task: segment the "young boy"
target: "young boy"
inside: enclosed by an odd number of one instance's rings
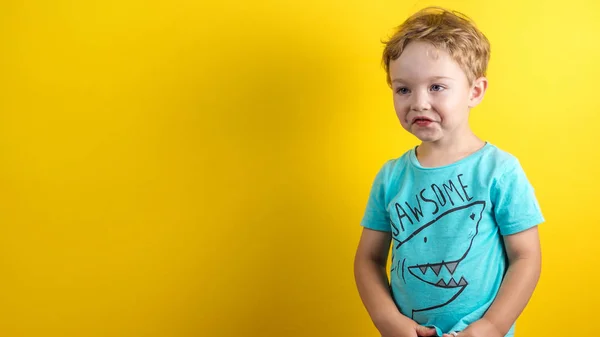
[[[493,145],[480,139],[471,131],[468,121],[470,109],[481,103],[488,84],[485,75],[490,52],[489,42],[467,17],[439,8],[426,8],[406,20],[386,44],[383,60],[393,94],[394,107],[401,126],[422,142],[398,158],[385,163],[375,178],[362,222],[363,230],[355,260],[355,277],[360,296],[375,325],[383,337],[449,336],[472,337],[501,337],[514,335],[514,324],[531,297],[540,275],[541,256],[537,225],[544,221],[532,187],[516,158]],[[388,282],[386,267],[390,245],[392,252],[390,277]]]

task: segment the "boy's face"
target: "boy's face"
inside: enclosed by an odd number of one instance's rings
[[[390,75],[392,83],[394,105],[396,113],[402,126],[408,131],[424,142],[452,141],[464,134],[469,132],[468,119],[470,109],[478,104],[483,98],[487,83],[486,78],[478,78],[471,86],[465,73],[446,51],[437,49],[429,43],[417,41],[408,44],[399,58],[390,62]]]

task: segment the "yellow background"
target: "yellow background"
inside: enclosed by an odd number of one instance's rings
[[[399,127],[380,63],[381,41],[410,13],[432,3],[457,9],[473,17],[492,42],[492,58],[489,70],[490,87],[484,103],[472,113],[472,126],[479,135],[519,157],[535,187],[548,222],[542,227],[544,274],[533,299],[520,321],[518,336],[582,336],[594,334],[599,295],[599,146],[600,104],[598,99],[600,7],[597,1],[391,1],[181,1],[108,0],[104,1],[5,1],[0,6],[0,335],[10,337],[139,336],[377,337],[356,292],[352,275],[352,260],[360,231],[359,224],[372,180],[383,161],[400,155],[416,141]]]

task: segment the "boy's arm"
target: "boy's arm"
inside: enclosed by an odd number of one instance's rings
[[[501,333],[506,334],[525,308],[533,293],[539,279],[541,272],[541,250],[538,230],[537,226],[513,235],[504,236],[504,240],[509,261],[509,266],[498,294],[492,305],[484,316],[484,318],[491,322]]]
[[[373,322],[377,328],[384,337],[409,336],[436,336],[435,329],[426,328],[421,326],[401,313],[397,308],[392,298],[389,288],[389,283],[386,271],[386,267],[391,241],[391,233],[364,228],[359,243],[354,262],[354,273],[359,295]]]
[[[541,271],[541,251],[538,230],[537,226],[522,232],[504,237],[509,263],[508,269],[499,291],[494,301],[482,319],[474,323],[457,336],[505,336],[529,302],[539,279]]]

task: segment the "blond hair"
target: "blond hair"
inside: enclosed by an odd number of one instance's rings
[[[438,7],[427,7],[414,14],[398,27],[396,31],[388,41],[384,41],[385,46],[382,61],[387,77],[387,82],[391,87],[391,80],[389,70],[391,61],[398,59],[406,47],[410,42],[417,41],[429,42],[434,46],[449,53],[452,58],[462,68],[471,84],[475,79],[486,75],[487,67],[490,56],[490,43],[483,33],[476,27],[473,21],[464,14]]]

